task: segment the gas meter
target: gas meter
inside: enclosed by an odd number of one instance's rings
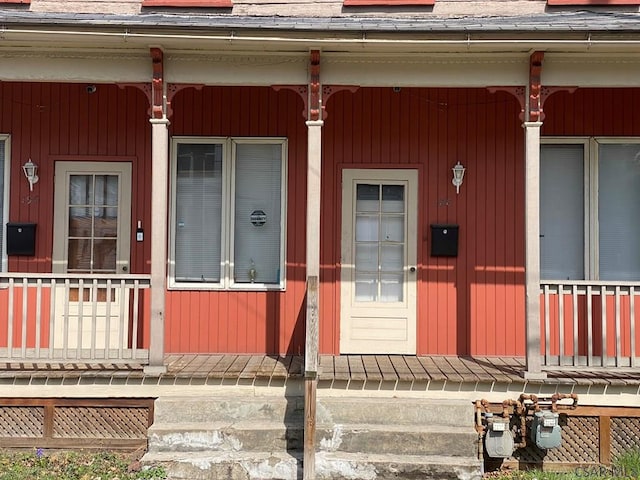
[[[485,416],[487,427],[485,438],[485,445],[488,456],[494,458],[508,458],[513,454],[514,448],[514,439],[513,434],[510,428],[509,418],[499,417],[494,417],[492,413],[486,413]]]
[[[547,411],[539,411],[534,413],[531,429],[531,440],[535,443],[538,448],[545,449],[558,448],[561,444],[561,428],[559,425],[559,417],[558,413]]]

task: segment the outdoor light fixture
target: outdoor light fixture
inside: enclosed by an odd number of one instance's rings
[[[37,174],[38,166],[29,159],[29,161],[25,163],[22,167],[25,176],[29,183],[30,187],[30,191],[33,191],[33,185],[38,182],[39,178]]]
[[[459,189],[463,182],[463,180],[466,169],[462,164],[458,161],[456,165],[452,168],[453,176],[452,183],[456,188],[456,193],[459,194]]]

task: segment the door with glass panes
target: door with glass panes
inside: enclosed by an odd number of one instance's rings
[[[417,196],[418,175],[416,170],[346,169],[343,171],[342,198],[341,299],[340,353],[381,354],[416,354]]]
[[[53,264],[53,273],[109,275],[129,274],[131,201],[131,164],[127,162],[80,162],[60,161],[55,164],[55,198]],[[60,284],[55,288],[54,348],[126,348],[128,340],[128,299],[125,291],[118,288],[91,288],[91,279],[81,286],[67,286]]]

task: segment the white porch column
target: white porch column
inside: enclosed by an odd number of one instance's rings
[[[168,209],[167,202],[169,136],[168,131],[169,120],[165,118],[157,119],[150,119],[152,126],[152,189],[151,196],[152,200],[151,213],[151,310],[150,331],[149,364],[145,369],[146,374],[158,374],[166,372],[166,367],[163,363],[164,357],[164,332],[167,250],[167,217]]]
[[[539,212],[540,198],[540,130],[543,122],[524,122],[526,147],[525,158],[525,223],[526,227],[525,252],[525,277],[526,299],[525,305],[526,319],[526,370],[523,376],[528,379],[537,379],[546,378],[546,373],[541,371],[540,336],[540,229],[539,223],[540,219]]]
[[[303,476],[304,480],[315,480],[316,391],[317,383],[319,341],[319,309],[318,305],[319,293],[320,258],[320,217],[321,195],[321,162],[322,120],[306,121],[308,132],[307,177],[307,209],[306,242],[307,294],[305,356],[305,415],[304,438],[304,465]]]

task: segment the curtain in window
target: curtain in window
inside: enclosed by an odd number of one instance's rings
[[[281,277],[280,266],[282,208],[281,191],[282,165],[282,144],[244,144],[240,143],[236,145],[235,174],[234,269],[234,282],[239,283],[278,283]]]
[[[540,168],[540,238],[541,278],[547,280],[585,279],[584,256],[585,241],[584,233],[584,145],[543,145],[541,149]]]
[[[599,147],[598,203],[599,275],[600,280],[640,280],[640,145],[604,144]]]
[[[217,282],[221,281],[222,195],[222,144],[179,144],[177,154],[175,250],[175,281]]]

